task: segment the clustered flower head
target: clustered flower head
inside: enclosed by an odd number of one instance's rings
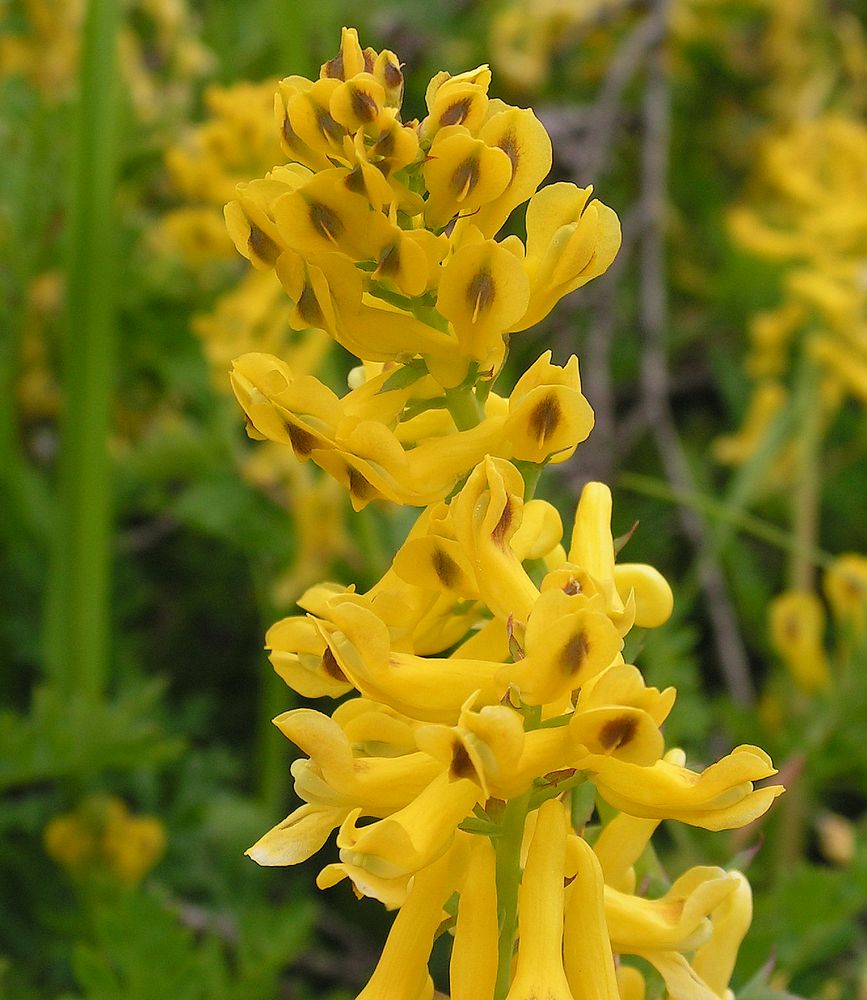
[[[81,801],[74,811],[54,817],[45,828],[44,842],[47,853],[78,879],[106,873],[114,880],[131,885],[137,884],[160,859],[165,850],[166,838],[164,827],[158,819],[150,816],[132,814],[125,802],[113,796],[91,795]]]
[[[265,639],[277,674],[304,697],[340,699],[331,714],[303,707],[278,716],[274,723],[305,755],[291,766],[301,805],[247,852],[262,865],[304,862],[336,832],[337,858],[319,872],[321,889],[348,879],[356,892],[398,911],[382,955],[362,999],[417,1000],[434,995],[427,962],[436,936],[452,936],[449,992],[453,1000],[644,997],[645,975],[621,956],[639,956],[656,969],[674,998],[726,998],[736,951],[750,921],[750,890],[742,874],[697,866],[651,895],[635,873],[654,830],[666,818],[717,831],[743,825],[763,814],[781,788],[753,786],[775,772],[765,752],[745,745],[700,772],[687,767],[681,750],[665,748],[661,728],[676,699],[674,690],[650,688],[622,652],[630,629],[658,627],[672,612],[671,588],[652,566],[616,561],[611,492],[600,482],[585,486],[568,533],[554,505],[531,495],[540,466],[569,457],[593,426],[574,356],[561,368],[544,353],[504,396],[491,391],[505,360],[509,336],[541,320],[561,297],[607,269],[620,241],[615,214],[572,184],[537,189],[550,166],[550,141],[534,114],[488,97],[488,68],[435,76],[427,89],[427,117],[404,124],[399,115],[403,78],[396,55],[361,48],[354,30],[344,29],[340,52],[314,81],[292,76],[278,86],[276,118],[290,162],[243,186],[225,212],[231,235],[256,268],[274,268],[293,304],[293,324],[323,330],[359,358],[344,397],[269,354],[246,355],[235,362],[232,378],[252,435],[282,444],[301,461],[312,460],[347,488],[357,509],[378,498],[424,508],[383,577],[365,593],[332,582],[312,586],[299,601],[303,613],[276,622]],[[513,209],[528,199],[526,240],[495,237]]]
[[[819,404],[825,423],[829,423],[847,396],[867,403],[867,213],[867,127],[839,114],[829,114],[794,124],[783,131],[766,137],[759,150],[761,204],[740,206],[731,212],[730,223],[735,240],[751,254],[787,266],[779,305],[756,314],[749,327],[750,349],[745,366],[755,385],[741,431],[717,441],[717,457],[727,463],[740,464],[755,452],[771,423],[788,403],[793,372],[801,365],[810,365],[819,375]]]

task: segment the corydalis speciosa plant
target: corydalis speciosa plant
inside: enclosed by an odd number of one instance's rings
[[[339,53],[314,81],[292,76],[281,82],[276,99],[278,126],[289,162],[242,186],[225,214],[236,247],[258,268],[275,270],[291,301],[293,327],[320,329],[360,359],[344,397],[268,354],[245,355],[234,363],[233,384],[254,436],[282,443],[347,486],[356,509],[378,498],[423,509],[387,572],[366,594],[331,582],[313,586],[298,602],[305,613],[276,623],[266,636],[275,670],[302,696],[341,699],[331,715],[303,708],[280,715],[274,723],[306,755],[291,766],[301,805],[248,851],[260,865],[292,865],[313,856],[336,829],[339,857],[317,877],[322,889],[349,878],[358,894],[377,898],[398,914],[362,1000],[418,1000],[434,993],[428,967],[431,944],[443,932],[453,936],[449,991],[453,1000],[643,997],[645,977],[629,955],[649,961],[677,1000],[725,997],[738,946],[750,922],[751,898],[743,875],[714,867],[694,867],[652,896],[636,890],[636,867],[662,819],[716,830],[742,826],[764,813],[781,788],[753,786],[775,772],[763,750],[743,745],[700,773],[686,768],[682,750],[666,750],[660,729],[676,694],[646,686],[638,669],[622,658],[623,640],[632,627],[653,628],[669,618],[673,595],[663,577],[648,565],[615,563],[610,490],[597,482],[584,487],[568,538],[554,506],[531,495],[541,467],[570,457],[593,425],[574,356],[561,368],[545,353],[504,396],[491,391],[505,360],[509,337],[540,321],[563,296],[607,270],[621,242],[617,217],[586,190],[562,182],[537,190],[551,166],[551,142],[533,113],[488,97],[488,67],[432,78],[424,120],[404,123],[399,115],[404,81],[396,55],[361,48],[354,30],[345,28]],[[512,210],[527,200],[526,237],[495,238]]]

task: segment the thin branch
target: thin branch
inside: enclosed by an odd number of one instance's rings
[[[671,106],[670,89],[664,42],[669,13],[669,0],[653,0],[650,16],[659,28],[652,34],[657,41],[649,56],[643,105],[642,184],[641,200],[645,225],[641,243],[640,294],[640,324],[643,336],[642,385],[645,409],[667,478],[675,489],[695,493],[693,478],[675,426],[669,398],[670,391],[665,339],[668,322],[665,265],[665,221],[667,202],[667,180]],[[733,701],[743,705],[750,704],[756,699],[746,652],[721,569],[715,558],[705,519],[696,509],[681,507],[678,511],[682,529],[696,552],[699,579],[706,597],[716,651],[723,677]]]

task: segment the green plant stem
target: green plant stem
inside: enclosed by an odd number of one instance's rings
[[[793,590],[812,591],[815,583],[814,564],[808,554],[816,549],[818,537],[821,488],[820,465],[821,441],[821,411],[818,373],[806,355],[803,360],[798,395],[797,482],[793,502],[793,531],[796,543],[791,553],[790,572],[790,585]]]
[[[792,534],[764,520],[729,507],[723,502],[716,501],[703,494],[674,488],[656,478],[626,471],[619,476],[618,485],[625,490],[671,503],[694,508],[717,520],[731,524],[741,531],[787,552],[793,553],[800,550],[802,556],[814,565],[826,568],[833,564],[833,556],[814,545],[802,550],[802,541]]]
[[[89,0],[83,34],[72,197],[67,243],[67,325],[65,333],[64,380],[65,405],[62,418],[58,510],[54,558],[47,601],[46,663],[50,676],[63,688],[96,697],[104,690],[107,673],[111,539],[111,491],[107,443],[115,348],[115,224],[114,199],[117,153],[118,95],[116,81],[116,40],[121,17],[120,0]]]
[[[466,385],[446,390],[444,394],[447,407],[454,421],[456,428],[460,431],[471,429],[479,424],[481,417],[479,405],[471,386]]]
[[[509,990],[513,950],[517,926],[517,907],[521,873],[520,857],[525,821],[531,794],[530,789],[523,795],[509,801],[504,811],[500,836],[496,840],[496,869],[497,903],[500,926],[498,956],[498,965],[494,1000],[504,1000]]]

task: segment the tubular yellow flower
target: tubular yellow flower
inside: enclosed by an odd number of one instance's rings
[[[634,817],[624,813],[619,813],[611,820],[605,824],[593,845],[593,849],[599,862],[606,884],[623,892],[634,892],[636,878],[633,865],[641,856],[661,820]]]
[[[637,767],[611,757],[589,757],[582,766],[598,772],[594,780],[602,795],[612,806],[631,815],[647,818],[669,818],[711,830],[731,829],[745,825],[766,811],[770,804],[783,790],[782,786],[770,786],[754,789],[752,782],[776,773],[766,753],[753,746],[740,746],[727,756],[698,774],[663,759],[648,767]]]
[[[490,841],[485,838],[475,837],[463,882],[460,888],[460,899],[450,965],[450,1000],[475,1000],[493,996],[497,970],[497,947],[498,935],[495,869],[496,854]]]
[[[775,649],[796,682],[804,691],[811,691],[826,687],[831,679],[824,646],[825,612],[819,599],[814,593],[792,591],[777,596],[772,602],[770,608],[771,639]]]
[[[564,900],[563,874],[566,856],[567,819],[564,808],[558,800],[552,798],[541,807],[529,850],[520,889],[518,906],[519,940],[515,972],[506,1000],[533,1000],[542,996],[548,1000],[573,1000],[563,965],[563,942]]]
[[[523,501],[523,481],[514,466],[506,462],[488,457],[474,469],[465,486],[451,504],[450,509],[456,537],[472,561],[480,594],[485,603],[493,612],[504,620],[510,617],[525,623],[538,596],[538,592],[509,544],[511,538],[519,526]]]
[[[409,805],[385,818],[359,829],[355,824],[362,810],[354,810],[343,823],[337,837],[341,861],[359,866],[382,878],[392,879],[415,874],[428,866],[446,851],[454,837],[457,826],[471,811],[482,796],[481,788],[471,779],[460,777],[460,763],[455,763],[449,773],[441,773]]]
[[[358,1000],[419,1000],[420,996],[432,994],[432,989],[426,990],[429,978],[427,965],[435,934],[443,917],[443,906],[453,890],[456,880],[454,854],[447,854],[416,876],[406,901],[398,913],[379,961],[369,982],[359,995]]]
[[[606,271],[612,262],[620,246],[621,236],[619,220],[611,209],[595,200],[588,204],[593,187],[583,189],[559,181],[543,189],[531,198],[527,210],[527,240],[525,264],[530,282],[530,301],[526,312],[512,330],[519,331],[534,325],[544,318],[561,298]]]
[[[845,627],[851,628],[856,640],[863,638],[867,624],[867,558],[859,554],[851,553],[840,555],[824,576],[823,587],[835,618]]]
[[[497,100],[489,101],[488,118],[479,132],[479,137],[488,147],[501,149],[510,159],[512,170],[506,189],[495,199],[480,207],[470,221],[486,236],[495,236],[514,209],[532,196],[551,168],[552,152],[550,140],[544,127],[531,110],[511,107]]]
[[[564,934],[564,960],[566,975],[573,997],[583,1000],[620,1000],[611,943],[606,918],[602,869],[594,851],[582,837],[570,836],[569,842],[576,865],[575,876],[567,891]]]
[[[711,938],[712,926],[708,916],[738,889],[739,877],[715,868],[695,867],[678,879],[660,900],[645,899],[607,887],[605,891],[605,910],[612,946],[615,951],[633,954],[654,949],[681,952],[693,951]]]
[[[728,988],[738,951],[752,920],[752,895],[748,881],[739,871],[729,871],[728,876],[735,881],[735,888],[715,909],[711,915],[712,923],[712,935],[708,942],[697,949],[692,960],[692,965],[696,973],[701,976],[714,993],[725,1000],[732,1000],[734,994]]]
[[[563,696],[579,688],[592,676],[609,666],[621,649],[622,643],[617,631],[604,612],[593,608],[582,594],[569,595],[555,589],[542,593],[536,601],[528,617],[524,643],[524,658],[514,665],[504,668],[502,675],[517,689],[526,704],[540,705],[560,701]]]

